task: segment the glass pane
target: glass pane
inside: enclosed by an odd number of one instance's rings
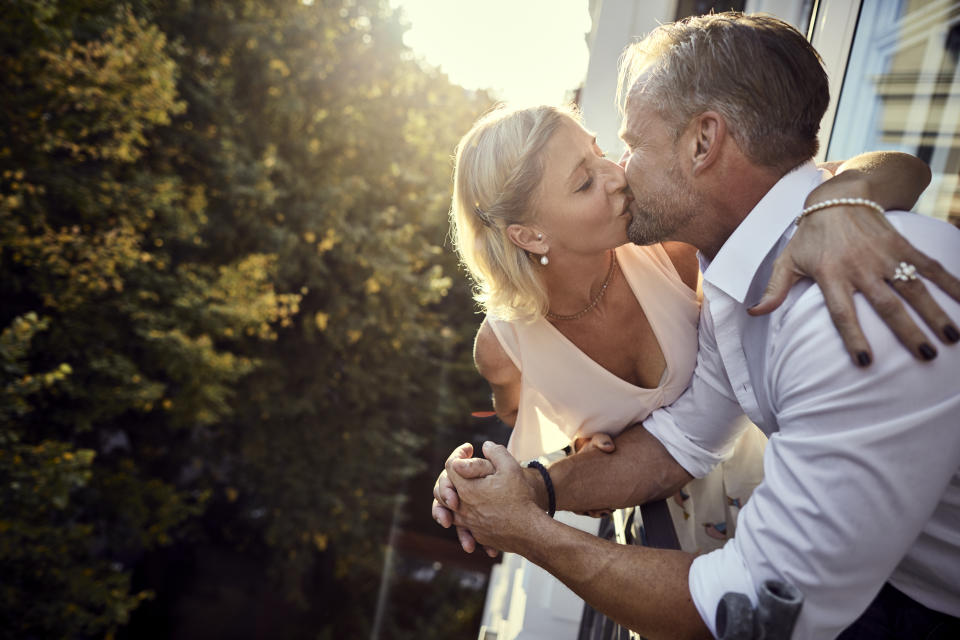
[[[735,11],[744,11],[745,0],[678,0],[675,20],[680,20],[687,17],[701,15],[712,12]]]
[[[944,0],[901,0],[892,2],[863,2],[827,156],[830,160],[847,158],[865,150],[892,149],[915,154],[927,162],[933,173],[933,181],[916,207],[920,212],[960,225],[960,68],[960,2]]]

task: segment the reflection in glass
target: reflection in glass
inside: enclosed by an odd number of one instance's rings
[[[944,0],[902,0],[898,2],[863,2],[827,155],[829,159],[842,159],[866,150],[893,149],[915,154],[928,163],[933,173],[932,183],[916,207],[917,211],[960,225],[960,64],[960,2]]]

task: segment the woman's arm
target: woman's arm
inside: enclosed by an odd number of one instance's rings
[[[493,407],[500,420],[512,427],[516,421],[519,403],[521,373],[506,353],[488,322],[484,319],[476,336],[474,348],[474,360],[478,371],[488,382],[493,393]]]
[[[834,177],[813,190],[805,200],[806,207],[831,198],[848,197],[865,197],[878,203],[888,210],[911,210],[930,182],[932,173],[926,163],[911,155],[903,153],[878,151],[865,153],[843,162],[824,163],[818,166],[830,170]]]
[[[950,319],[933,300],[920,280],[894,281],[893,274],[902,261],[916,266],[917,272],[960,301],[960,280],[943,270],[940,264],[914,249],[882,216],[865,206],[833,206],[804,217],[795,236],[777,260],[765,296],[749,313],[756,315],[770,312],[782,303],[792,285],[803,276],[815,278],[823,293],[831,316],[854,362],[861,366],[869,365],[874,357],[857,320],[852,296],[855,291],[860,291],[908,349],[919,359],[929,360],[937,356],[931,341],[910,317],[901,301],[905,299],[945,344],[953,344],[960,340],[957,319]],[[837,175],[811,192],[806,201],[806,206],[836,198],[864,198],[875,201],[886,209],[910,209],[930,181],[930,170],[922,161],[907,154],[892,152],[871,152],[856,157],[837,166]]]

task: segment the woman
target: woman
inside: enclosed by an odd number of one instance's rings
[[[697,354],[698,270],[693,248],[676,242],[643,247],[625,244],[632,200],[621,166],[605,157],[574,112],[549,106],[521,110],[497,109],[479,120],[458,146],[451,220],[457,249],[476,284],[476,298],[487,314],[478,332],[475,347],[476,365],[493,390],[494,407],[500,419],[514,427],[508,448],[519,460],[534,458],[595,436],[593,446],[612,451],[612,440],[599,434],[614,435],[679,396],[690,380]],[[709,551],[733,534],[735,514],[759,480],[764,437],[754,428],[739,443],[733,458],[709,476],[687,485],[673,507],[673,521],[684,550]],[[859,186],[886,208],[909,208],[925,187],[927,172],[921,161],[902,155],[884,157]],[[810,194],[807,204],[846,195],[830,180]],[[876,215],[850,206],[842,215]],[[914,194],[904,203],[902,193]]]

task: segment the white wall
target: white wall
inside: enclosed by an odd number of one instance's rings
[[[590,46],[590,59],[586,78],[581,92],[580,103],[586,126],[597,133],[598,145],[614,159],[619,158],[623,146],[617,135],[620,120],[615,103],[617,76],[617,63],[622,52],[627,45],[653,29],[660,23],[673,21],[676,11],[676,0],[649,0],[642,2],[634,0],[595,0],[591,5],[594,22],[592,31],[588,39]]]
[[[618,60],[626,46],[642,37],[661,23],[673,21],[676,17],[677,0],[592,0],[590,4],[593,27],[587,39],[591,51],[587,74],[580,96],[580,104],[586,126],[597,133],[599,146],[612,157],[618,158],[623,146],[617,135],[620,121],[615,102]],[[751,0],[745,4],[747,12],[764,12],[778,17],[806,31],[808,17],[813,0]]]

